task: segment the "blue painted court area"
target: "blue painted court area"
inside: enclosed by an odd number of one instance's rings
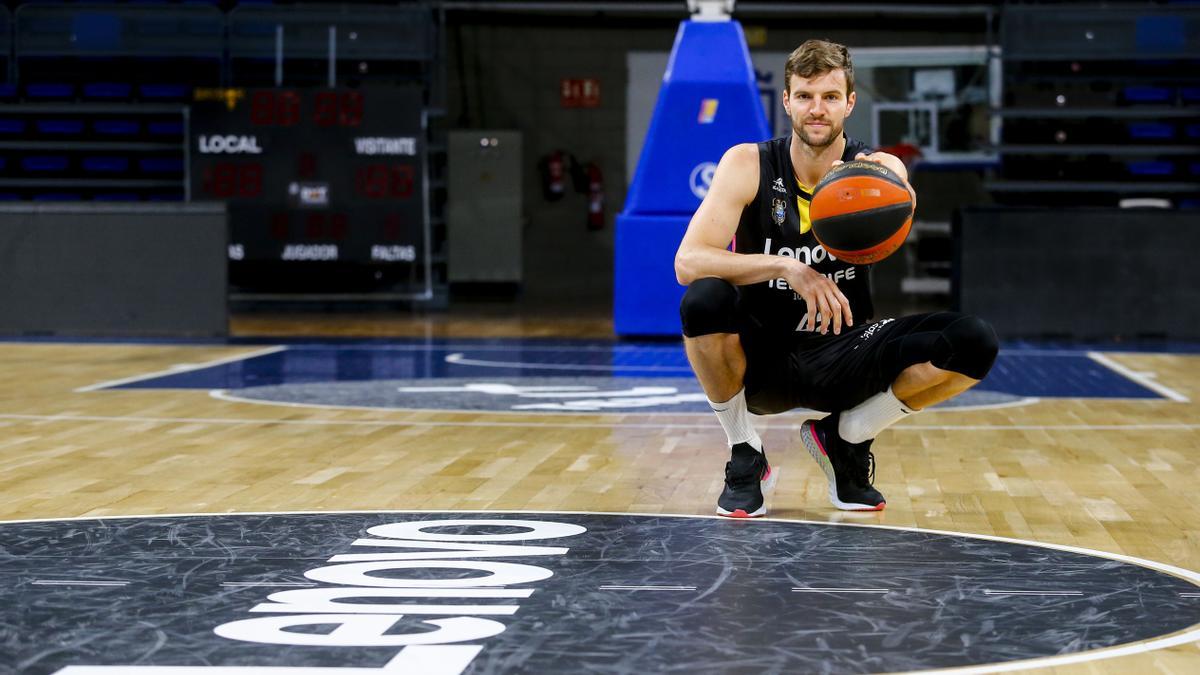
[[[169,388],[231,390],[297,384],[370,382],[390,380],[501,380],[564,378],[609,379],[613,386],[621,386],[623,379],[643,381],[649,378],[691,379],[691,372],[680,344],[584,341],[510,340],[401,341],[357,343],[283,345],[275,352],[178,372],[156,374],[110,387],[150,389]],[[1095,359],[1082,349],[1051,349],[1023,344],[1004,347],[992,371],[978,389],[1020,397],[1163,398],[1160,394]]]

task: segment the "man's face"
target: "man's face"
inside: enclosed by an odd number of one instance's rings
[[[825,148],[842,135],[845,121],[853,108],[855,101],[855,93],[846,95],[847,84],[844,71],[840,68],[809,78],[804,78],[794,74],[790,77],[789,89],[784,92],[783,101],[785,109],[791,119],[793,129],[803,143],[815,148]]]

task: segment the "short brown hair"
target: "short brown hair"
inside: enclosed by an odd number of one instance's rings
[[[854,92],[854,75],[852,63],[848,48],[841,44],[823,40],[810,39],[804,42],[792,52],[787,61],[785,69],[785,89],[790,91],[790,79],[794,75],[807,79],[838,69],[844,70],[847,85],[847,95]]]

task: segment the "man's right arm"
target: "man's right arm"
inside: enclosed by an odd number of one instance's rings
[[[807,306],[808,330],[815,330],[818,313],[822,318],[821,332],[825,333],[831,328],[839,334],[843,325],[854,325],[848,301],[833,282],[794,258],[767,254],[737,254],[727,248],[734,236],[744,208],[753,201],[759,188],[759,164],[758,149],[755,144],[740,144],[729,149],[721,159],[707,194],[690,222],[675,257],[675,269],[678,282],[684,286],[704,277],[717,277],[736,285],[747,285],[778,278],[784,278],[793,290],[804,299]]]
[[[729,149],[720,161],[707,194],[691,220],[675,257],[675,269],[678,282],[685,286],[703,277],[718,277],[736,285],[745,285],[785,276],[789,259],[779,256],[759,254],[736,254],[727,249],[735,234],[743,209],[753,201],[759,186],[759,162],[757,145],[751,144],[739,144]]]

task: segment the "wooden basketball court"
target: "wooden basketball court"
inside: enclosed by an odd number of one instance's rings
[[[249,512],[405,510],[561,511],[712,515],[727,455],[719,426],[710,416],[623,411],[595,414],[397,409],[276,404],[214,397],[208,389],[96,387],[270,352],[277,340],[324,336],[390,338],[406,342],[487,338],[607,338],[605,322],[529,316],[382,320],[370,317],[325,319],[239,318],[234,333],[267,337],[253,345],[96,341],[9,341],[0,356],[6,376],[0,406],[0,520]],[[1004,537],[1132,556],[1189,570],[1200,570],[1200,509],[1194,495],[1200,475],[1200,353],[1104,351],[1112,370],[1160,390],[1156,398],[1049,397],[1006,407],[925,412],[885,432],[876,442],[877,485],[889,500],[880,513],[842,513],[827,503],[825,479],[793,437],[804,416],[760,419],[768,454],[781,471],[781,482],[768,500],[770,518],[898,526]],[[1053,672],[1195,672],[1200,669],[1200,648],[1194,643],[1053,668]]]

